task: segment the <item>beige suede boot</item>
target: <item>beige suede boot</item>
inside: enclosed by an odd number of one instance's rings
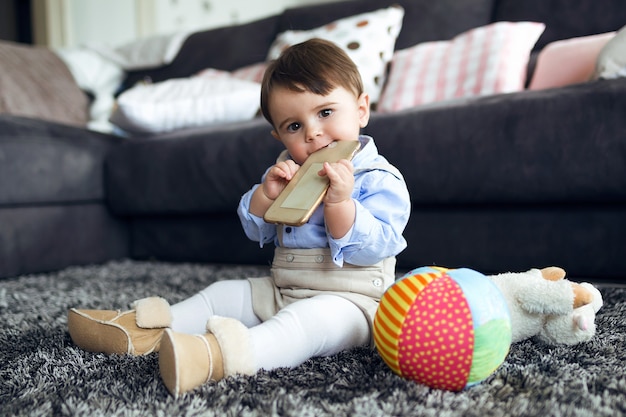
[[[165,329],[171,327],[172,318],[169,304],[161,297],[150,297],[135,301],[133,310],[122,312],[118,310],[81,310],[73,308],[68,311],[68,328],[72,341],[79,347],[88,351],[115,354],[145,355],[154,352],[158,352],[161,338]]]
[[[251,375],[256,372],[248,330],[242,323],[234,319],[215,316],[210,319],[207,324],[208,333],[204,335],[192,335],[174,332],[168,329],[163,335],[159,357],[159,365],[161,377],[165,386],[174,397],[198,387],[210,381],[217,381],[226,376],[237,374]]]

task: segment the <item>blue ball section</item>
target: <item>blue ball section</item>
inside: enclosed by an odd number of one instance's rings
[[[475,328],[481,326],[487,322],[494,319],[501,319],[510,321],[510,313],[506,301],[497,286],[488,278],[476,271],[468,268],[451,269],[447,273],[461,288],[470,306]]]

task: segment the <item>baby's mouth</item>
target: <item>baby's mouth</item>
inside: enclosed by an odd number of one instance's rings
[[[317,149],[316,150],[315,152],[319,151],[325,148],[332,148],[336,146],[337,142],[338,141],[332,141],[328,143],[328,144]]]

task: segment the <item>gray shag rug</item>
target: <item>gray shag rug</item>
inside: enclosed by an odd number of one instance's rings
[[[217,280],[266,275],[269,268],[126,261],[116,261],[104,265],[70,268],[54,273],[31,275],[0,281],[0,416],[192,416],[478,416],[601,416],[614,417],[626,415],[626,288],[600,287],[606,303],[597,317],[598,333],[593,341],[572,347],[545,345],[529,340],[513,345],[505,362],[493,375],[479,384],[458,393],[435,390],[403,379],[393,374],[373,349],[359,348],[326,358],[314,358],[295,368],[264,371],[249,377],[239,376],[208,384],[177,399],[170,396],[160,381],[156,354],[140,357],[95,354],[82,351],[73,345],[67,332],[66,312],[69,307],[126,309],[134,299],[160,294],[174,304]]]

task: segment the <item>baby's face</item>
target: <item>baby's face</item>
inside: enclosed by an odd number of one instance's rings
[[[366,93],[357,98],[354,93],[342,87],[336,87],[327,95],[318,95],[308,91],[300,92],[293,91],[279,86],[271,94],[269,101],[269,107],[274,125],[273,136],[282,142],[295,162],[301,165],[312,153],[326,146],[333,141],[346,140],[358,141],[360,129],[366,126],[369,119],[369,98]]]

